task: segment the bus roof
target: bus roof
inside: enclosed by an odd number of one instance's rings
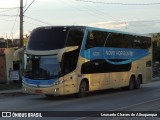
[[[103,28],[99,28],[86,26],[86,29],[91,30],[95,30],[107,32],[116,33],[124,34],[136,36],[148,37],[152,37],[150,35],[146,35],[142,34],[134,33],[121,31],[108,29]]]
[[[107,32],[116,33],[124,34],[136,36],[149,37],[151,37],[151,35],[142,34],[127,32],[117,30],[113,30],[104,28],[93,27],[87,26],[80,26],[76,25],[78,26],[48,26],[38,27],[35,29],[45,29],[57,27],[60,27],[69,28],[67,27],[72,28],[77,28],[77,27],[86,29],[87,30],[95,30]]]

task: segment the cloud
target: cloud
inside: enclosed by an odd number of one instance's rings
[[[160,23],[157,23],[155,26],[159,28],[160,28]]]
[[[113,21],[109,21],[107,22],[100,22],[88,24],[88,26],[101,28],[112,29],[119,29],[124,28],[128,26],[128,23],[124,22],[117,22]]]
[[[14,38],[19,38],[20,34],[19,31],[17,31],[13,34]]]
[[[13,32],[13,39],[19,39],[20,35],[20,33],[18,29],[14,34]],[[30,35],[31,31],[24,31],[23,35],[24,35],[25,38],[25,35]],[[10,39],[12,39],[12,36],[10,36]]]
[[[148,33],[152,33],[159,32],[160,34],[160,20],[145,20],[141,19],[139,20],[133,19],[135,20],[129,20],[117,21],[119,22],[115,21],[101,22],[100,22],[85,24],[88,26],[101,28],[110,29],[123,31],[135,33],[145,34]]]

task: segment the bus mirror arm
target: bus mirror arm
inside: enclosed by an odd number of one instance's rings
[[[70,52],[75,50],[79,48],[79,46],[73,46],[71,47],[66,47],[62,49],[58,52],[57,58],[58,62],[61,62],[63,54],[67,52]]]

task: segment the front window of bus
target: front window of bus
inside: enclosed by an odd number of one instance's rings
[[[31,35],[30,35],[28,43],[26,47],[26,49],[33,50],[40,50],[44,51],[45,49],[45,51],[50,50],[61,49],[65,47],[65,45],[66,37],[68,33],[69,27],[41,27],[43,28],[38,28],[32,31]]]
[[[57,60],[57,57],[55,56],[42,56],[32,55],[24,54],[24,76],[31,79],[51,79],[58,78],[59,76],[60,70],[60,66]]]

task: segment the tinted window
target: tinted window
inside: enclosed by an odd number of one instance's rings
[[[28,42],[27,49],[34,50],[49,50],[60,49],[64,47],[67,34],[69,28],[63,27],[47,27],[45,28],[39,28],[34,30],[31,34]]]
[[[120,72],[129,71],[131,68],[131,63],[120,65],[116,65],[108,63],[106,60],[102,59],[100,60],[95,60],[87,62],[82,65],[81,73],[83,74],[98,73],[114,72]],[[113,61],[121,61],[119,60],[110,60]]]
[[[122,34],[117,34],[113,33],[115,34],[111,33],[110,33],[108,38],[107,41],[106,45],[104,46],[109,47],[114,47],[121,48],[125,46],[124,43],[123,39],[124,41],[123,36]]]
[[[89,31],[88,34],[87,38],[86,45],[85,49],[87,49],[95,47],[105,47],[103,46],[107,47],[120,48],[126,48],[145,49],[149,49],[147,48],[151,47],[151,39],[149,37],[145,37],[132,35],[116,33],[111,33],[100,31]]]
[[[135,45],[135,47],[143,49],[147,49],[147,48],[151,47],[151,42],[150,38],[145,37],[141,37],[139,36],[137,37],[136,37],[134,41]]]
[[[151,39],[148,37],[135,36],[131,35],[124,34],[114,33],[110,33],[105,46],[107,47],[122,48],[131,48],[135,49],[133,48],[140,49],[149,49],[147,48],[151,47]]]
[[[84,29],[78,28],[80,29],[71,29],[69,32],[67,39],[66,46],[81,46],[84,35]]]
[[[88,34],[87,38],[86,45],[85,49],[87,49],[95,47],[104,47],[104,44],[108,34],[107,32],[97,31],[89,31]]]
[[[80,49],[76,49],[76,50],[64,53],[62,59],[61,65],[62,75],[65,75],[75,70],[77,65],[78,60],[79,52]]]

